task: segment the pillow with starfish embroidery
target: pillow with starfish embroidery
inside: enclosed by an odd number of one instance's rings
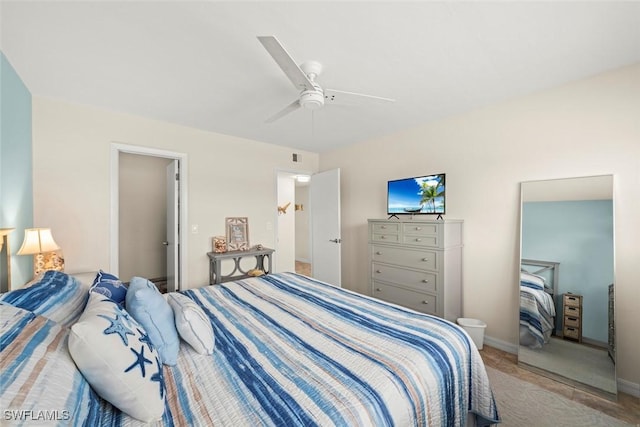
[[[164,412],[165,389],[163,371],[163,367],[156,350],[143,327],[115,302],[98,293],[90,293],[86,308],[78,321],[71,328],[68,341],[69,351],[78,368],[97,394],[128,415],[145,422],[160,420]]]

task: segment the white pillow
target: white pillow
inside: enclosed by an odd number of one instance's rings
[[[197,353],[209,355],[213,353],[215,341],[212,326],[209,319],[204,312],[201,307],[185,295],[175,292],[167,294],[167,299],[174,313],[176,327],[181,338],[191,346]]]
[[[68,342],[69,351],[79,369],[96,393],[126,414],[145,422],[150,422],[160,419],[164,412],[164,401],[165,389],[163,369],[157,353],[142,326],[137,322],[120,306],[99,293],[90,293],[87,305],[79,321],[71,327]]]
[[[546,283],[545,279],[542,277],[525,271],[521,271],[521,281],[537,289],[544,290]]]

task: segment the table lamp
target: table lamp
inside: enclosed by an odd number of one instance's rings
[[[64,260],[56,253],[60,248],[53,239],[50,228],[31,228],[25,230],[25,236],[21,248],[18,250],[17,255],[25,255],[34,254],[34,277],[47,270],[51,270],[64,271]]]

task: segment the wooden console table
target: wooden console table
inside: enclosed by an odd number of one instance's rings
[[[250,277],[247,272],[252,269],[258,269],[264,271],[265,274],[269,274],[272,269],[272,254],[275,249],[265,248],[259,249],[231,251],[222,253],[208,252],[210,268],[210,285],[218,284],[224,282],[242,279]],[[256,260],[256,266],[244,271],[240,265],[242,258],[254,256]],[[222,275],[221,270],[222,260],[231,259],[234,263],[233,271],[227,275]],[[267,262],[265,266],[265,258]]]

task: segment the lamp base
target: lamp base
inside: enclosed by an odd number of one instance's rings
[[[37,277],[44,272],[50,270],[60,271],[63,272],[65,267],[63,254],[61,250],[56,251],[37,254],[34,255],[34,277]]]

